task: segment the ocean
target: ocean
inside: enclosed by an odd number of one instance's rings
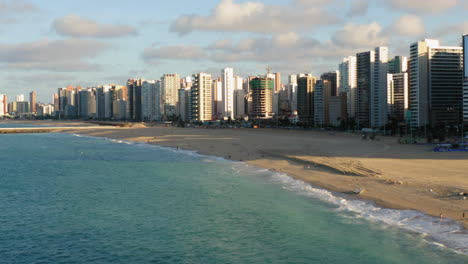
[[[293,179],[286,175],[247,165],[185,151],[138,143],[66,134],[9,134],[0,136],[0,263],[254,263],[468,263],[468,236],[457,223],[448,220],[440,223],[438,219],[413,211],[400,211],[381,208],[369,202],[354,199],[327,191]]]

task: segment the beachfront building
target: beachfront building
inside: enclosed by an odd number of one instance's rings
[[[228,118],[234,119],[234,97],[233,99],[234,93],[234,72],[233,68],[226,68],[222,70],[222,97],[223,107],[221,111],[222,115],[222,117],[227,119]]]
[[[212,94],[212,79],[211,74],[203,73],[193,74],[192,79],[193,85],[190,91],[190,114],[189,121],[212,121],[212,107],[213,103]]]
[[[374,53],[375,57],[371,69],[372,74],[371,74],[370,97],[370,126],[373,128],[379,128],[385,126],[387,123],[387,84],[388,62],[388,47],[376,47]]]
[[[37,95],[35,91],[31,91],[30,94],[30,102],[29,100],[30,106],[30,112],[32,113],[36,113],[37,111]]]
[[[391,74],[395,74],[400,73],[407,72],[408,68],[408,58],[404,56],[395,56],[395,57],[389,60],[388,63],[388,73]]]
[[[161,119],[160,96],[160,80],[145,80],[142,84],[142,119],[145,121],[156,121]]]
[[[178,104],[178,91],[180,88],[180,74],[164,74],[161,80],[161,93],[162,115],[164,120],[170,119],[175,117],[177,113],[176,109]]]
[[[408,73],[400,73],[388,74],[387,78],[388,86],[387,94],[388,116],[392,121],[400,123],[405,122],[405,114],[409,107],[409,84]]]
[[[410,95],[411,127],[423,127],[428,125],[432,127],[453,126],[457,126],[461,123],[462,117],[463,99],[463,72],[462,65],[463,47],[441,46],[438,40],[427,39],[412,44],[410,48],[411,57],[410,60]]]
[[[296,79],[297,83],[297,111],[301,122],[312,125],[314,121],[314,91],[317,79],[310,74],[309,75]]]
[[[8,107],[7,96],[3,94],[0,94],[0,116],[3,116],[7,114],[8,112]]]
[[[339,74],[340,78],[339,87],[339,93],[345,93],[347,98],[347,114],[349,118],[354,118],[355,114],[355,102],[356,98],[357,78],[357,73],[356,56],[350,56],[343,59],[343,62],[339,66]]]
[[[78,113],[80,118],[95,118],[96,114],[96,89],[94,88],[87,88],[89,89],[84,89],[79,92],[78,95],[79,106],[79,111]]]
[[[322,74],[321,76],[321,80],[328,81],[330,84],[331,88],[330,93],[331,91],[331,96],[337,96],[339,92],[338,90],[339,84],[339,71],[330,71],[332,72],[327,72]]]
[[[313,107],[314,115],[314,125],[320,127],[324,127],[329,125],[329,108],[330,110],[329,102],[332,92],[332,83],[328,80],[318,80],[315,86],[313,99],[314,101]]]
[[[250,85],[252,100],[252,108],[250,112],[250,117],[253,119],[269,119],[273,117],[273,98],[274,86],[275,84],[274,79],[267,76],[259,76],[254,79],[250,81]]]
[[[139,79],[129,79],[127,82],[127,108],[126,106],[127,114],[126,118],[127,120],[136,121],[141,121],[141,83],[145,80]]]
[[[356,55],[357,59],[357,86],[356,90],[355,111],[355,118],[358,131],[363,128],[370,128],[370,103],[372,71],[373,65],[375,58],[375,51],[368,51],[366,52],[359,53]]]
[[[464,123],[468,123],[468,35],[464,35],[463,38],[463,52],[464,64],[463,62],[464,68],[464,72],[463,74],[464,78],[463,99],[463,115]]]

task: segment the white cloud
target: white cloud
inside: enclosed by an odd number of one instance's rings
[[[389,29],[390,33],[403,36],[417,37],[425,34],[425,27],[423,19],[421,17],[413,15],[403,15],[391,25]]]
[[[64,40],[56,40],[52,41],[46,39],[35,42],[15,44],[0,44],[0,61],[4,69],[29,70],[44,70],[64,72],[71,71],[94,71],[100,69],[99,65],[87,62],[87,59],[93,58],[105,51],[109,46],[101,42],[89,40],[70,39]]]
[[[301,3],[297,2],[291,6],[268,5],[258,2],[248,2],[238,3],[234,0],[221,0],[217,7],[213,10],[211,15],[207,16],[193,15],[185,15],[178,18],[171,24],[170,29],[172,32],[176,32],[182,35],[195,31],[231,31],[244,32],[267,33],[288,32],[303,29],[311,29],[323,25],[335,24],[339,19],[330,14],[318,5],[309,5],[305,6]],[[320,3],[331,2],[327,0],[318,0]]]
[[[113,38],[137,34],[137,30],[133,27],[126,25],[118,25],[100,24],[95,21],[83,18],[77,15],[71,14],[59,19],[54,21],[52,26],[55,31],[59,34],[64,36],[75,37],[80,38],[80,37],[103,38]]]
[[[439,13],[451,8],[455,7],[456,5],[460,3],[460,0],[385,0],[391,7],[408,11],[418,12],[425,13]]]
[[[368,24],[354,24],[350,23],[346,24],[343,28],[334,34],[332,41],[337,45],[342,47],[359,48],[370,48],[380,46],[387,45],[389,41],[389,38],[383,34],[383,30],[381,25],[375,22]]]
[[[205,58],[207,54],[203,49],[196,46],[186,45],[172,45],[174,46],[158,47],[153,47],[145,49],[141,57],[147,62],[157,62],[160,60],[165,60],[169,59],[176,60],[193,60],[197,59],[197,60]]]
[[[15,1],[9,0],[11,1],[5,0],[0,0],[0,14],[11,13],[20,13],[33,12],[38,11],[38,8],[33,4],[29,2],[20,0],[13,0]]]
[[[440,28],[436,31],[436,35],[439,37],[445,36],[450,34],[451,35],[456,35],[460,36],[464,34],[468,34],[468,21],[464,21],[466,22],[459,23],[457,24],[447,25]]]
[[[348,14],[351,16],[362,16],[366,15],[369,7],[369,0],[353,0],[355,1],[351,1],[351,7]]]

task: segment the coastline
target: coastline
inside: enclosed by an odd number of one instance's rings
[[[65,129],[60,132],[140,142],[193,151],[206,155],[222,157],[287,174],[294,178],[331,191],[374,202],[381,207],[402,210],[418,210],[435,217],[443,216],[458,221],[467,229],[468,225],[468,200],[464,200],[458,193],[468,191],[468,153],[437,153],[429,151],[427,146],[401,145],[397,143],[397,138],[380,138],[376,141],[364,141],[356,134],[266,129],[209,129],[164,127],[132,128],[108,127],[88,129]],[[34,121],[30,123],[64,126],[70,123]],[[358,195],[352,192],[359,189],[365,190]],[[74,122],[75,125],[88,126],[84,123]]]

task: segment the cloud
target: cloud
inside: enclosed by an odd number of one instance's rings
[[[258,2],[248,2],[238,3],[234,0],[222,0],[209,16],[191,15],[185,15],[178,18],[170,25],[170,32],[176,32],[182,35],[197,31],[219,32],[220,31],[241,32],[270,33],[287,32],[302,29],[311,29],[315,27],[337,23],[340,20],[326,11],[318,5],[304,5],[305,1],[296,1],[293,6],[268,5]],[[333,1],[325,0],[313,0],[319,3],[327,3]]]
[[[421,36],[425,34],[425,27],[423,19],[421,17],[413,15],[403,15],[392,24],[389,28],[389,33],[403,36],[416,37]]]
[[[0,44],[0,61],[4,69],[29,70],[43,70],[64,72],[73,71],[95,71],[100,69],[99,65],[90,63],[86,60],[95,57],[110,47],[108,45],[99,41],[72,39],[51,41],[47,39],[44,39],[36,42],[32,42],[16,44]]]
[[[444,26],[440,28],[436,31],[436,36],[440,37],[448,35],[452,35],[456,34],[457,35],[468,34],[468,21],[466,21],[461,23]]]
[[[39,10],[35,5],[26,1],[18,0],[11,1],[5,0],[0,0],[0,14],[23,13],[31,12],[35,12]]]
[[[366,15],[369,7],[369,0],[353,0],[355,1],[351,1],[351,7],[348,14],[350,16],[362,16]]]
[[[375,22],[368,24],[357,24],[349,23],[345,25],[342,29],[335,33],[331,40],[337,45],[342,47],[361,48],[368,48],[387,45],[389,41],[389,38],[383,34],[383,30],[380,24]]]
[[[249,67],[248,65],[262,64],[263,65],[275,65],[275,70],[292,72],[303,71],[307,69],[311,69],[312,65],[321,65],[325,64],[330,66],[325,70],[332,70],[337,66],[333,62],[337,62],[344,56],[348,56],[357,52],[346,47],[341,47],[329,42],[321,42],[315,39],[307,37],[303,37],[295,32],[288,32],[286,33],[281,33],[271,36],[264,36],[245,38],[235,41],[228,39],[222,39],[204,47],[200,46],[177,46],[176,50],[173,46],[157,48],[155,53],[152,48],[146,49],[152,51],[143,53],[143,57],[151,55],[152,60],[160,61],[163,60],[167,61],[184,59],[188,62],[196,63],[199,67],[204,63],[213,63],[216,65],[222,64],[227,65],[244,65],[241,67]],[[147,63],[151,63],[151,60],[146,60]]]
[[[173,60],[198,60],[203,59],[207,57],[207,53],[201,48],[196,46],[186,45],[175,45],[171,46],[159,47],[154,47],[146,48],[143,53],[142,57],[144,61],[153,63],[162,60],[172,59]]]
[[[455,7],[456,5],[460,3],[460,0],[402,0],[386,0],[387,4],[394,8],[403,10],[408,11],[423,13],[439,13],[443,12],[448,9]]]
[[[65,36],[79,38],[87,37],[94,38],[113,38],[120,37],[137,34],[137,30],[133,27],[126,25],[118,25],[100,24],[95,21],[83,18],[77,15],[71,14],[59,19],[58,19],[53,22],[52,27],[58,34]]]

